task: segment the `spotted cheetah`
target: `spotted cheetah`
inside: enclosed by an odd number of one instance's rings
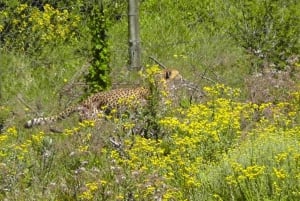
[[[114,109],[118,110],[122,107],[124,107],[124,100],[126,99],[130,101],[132,105],[142,104],[146,104],[151,94],[150,89],[143,87],[137,87],[135,88],[122,88],[106,91],[100,92],[92,95],[77,105],[72,106],[67,108],[59,114],[52,116],[35,118],[30,120],[25,123],[25,128],[30,128],[37,125],[49,124],[50,123],[65,119],[74,113],[79,113],[80,119],[83,120],[94,119],[101,115],[98,114],[105,113],[107,109]],[[159,79],[163,81],[167,86],[170,81],[174,80],[178,80],[182,79],[180,73],[176,70],[163,70],[155,75],[155,79]]]

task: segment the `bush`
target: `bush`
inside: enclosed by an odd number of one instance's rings
[[[299,141],[295,140],[294,136],[295,132],[299,133],[299,127],[297,127],[285,132],[277,131],[267,131],[252,133],[258,137],[240,144],[238,148],[230,151],[228,155],[224,155],[224,159],[221,161],[219,166],[213,168],[211,172],[205,179],[209,184],[203,188],[204,193],[207,190],[214,192],[214,196],[223,200],[297,200],[300,198],[299,189],[300,189],[299,180],[300,173],[298,169],[300,156]]]
[[[91,10],[90,19],[90,29],[92,37],[92,56],[93,56],[90,68],[89,69],[89,73],[85,76],[86,81],[89,85],[88,93],[93,93],[105,90],[109,88],[111,84],[110,75],[111,69],[109,65],[110,61],[110,55],[108,47],[108,38],[107,34],[108,24],[103,7],[104,7],[103,3],[99,3],[99,5],[94,5]]]
[[[3,48],[13,49],[28,53],[36,53],[42,49],[46,45],[57,45],[62,43],[74,41],[76,42],[78,38],[78,30],[80,23],[80,16],[70,13],[67,9],[61,10],[56,9],[47,3],[43,7],[43,11],[38,9],[37,7],[32,7],[25,3],[26,4],[5,4],[5,9],[0,12],[1,23],[0,26],[0,40]]]
[[[299,38],[300,30],[300,6],[299,2],[291,0],[287,1],[282,0],[278,1],[266,0],[262,1],[258,0],[252,1],[247,1],[233,0],[228,5],[228,11],[229,21],[228,23],[231,36],[243,47],[255,57],[253,61],[255,64],[257,59],[260,64],[259,67],[263,67],[263,65],[275,65],[275,69],[284,69],[288,64],[288,60],[291,56],[299,54],[300,48]]]

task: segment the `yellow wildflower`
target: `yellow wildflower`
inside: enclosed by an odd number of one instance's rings
[[[284,171],[285,170],[274,168],[273,169],[274,173],[277,178],[280,179],[285,179],[287,175],[286,174]]]

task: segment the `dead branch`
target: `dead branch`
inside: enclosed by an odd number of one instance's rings
[[[209,81],[214,83],[215,84],[219,83],[218,82],[213,80],[213,79],[207,77],[203,75],[201,75],[199,76],[203,79],[205,79]]]
[[[167,67],[163,64],[157,60],[157,59],[152,56],[149,56],[150,60],[151,59],[161,67],[164,69],[167,69]]]
[[[207,67],[202,74],[200,76],[201,78],[209,81],[215,84],[219,83],[218,82],[204,75],[208,74],[207,73],[208,69]],[[195,66],[193,65],[192,66],[195,70]],[[213,71],[212,73],[215,75],[215,74]]]
[[[59,133],[60,134],[64,132],[55,128],[50,127],[49,130],[54,133]]]
[[[34,115],[38,115],[40,114],[36,111],[38,110],[32,109],[34,108],[30,106],[23,98],[21,94],[19,94],[18,93],[17,98],[19,101],[20,102],[27,108],[28,108],[36,114]]]
[[[71,91],[70,90],[73,86],[75,82],[78,82],[80,75],[81,77],[83,73],[87,71],[87,69],[90,65],[89,61],[88,63],[84,64],[80,69],[80,70],[75,73],[68,83],[69,84],[67,84],[61,89],[59,93],[60,93],[60,95],[67,91]]]
[[[80,78],[86,71],[87,73],[87,69],[90,65],[90,62],[87,62],[87,63],[82,66],[81,66],[80,70],[75,73],[68,83],[64,86],[62,88],[59,92],[59,102],[61,102],[63,96],[67,94],[70,94],[70,90],[71,92],[75,87],[80,86],[85,86],[85,83],[81,82],[80,83]]]

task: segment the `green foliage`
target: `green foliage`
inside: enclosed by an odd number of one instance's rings
[[[288,98],[269,102],[264,98],[264,103],[258,105],[244,100],[238,93],[246,91],[231,88],[222,84],[207,86],[210,81],[201,79],[202,75],[216,82],[242,86],[251,62],[258,66],[265,60],[276,64],[280,68],[285,67],[285,59],[293,54],[299,54],[299,1],[201,1],[196,0],[186,1],[154,0],[140,1],[141,28],[144,62],[149,55],[154,55],[167,66],[179,69],[185,77],[190,78],[204,88],[206,96],[198,102],[185,104],[184,108],[175,108],[159,90],[151,79],[148,85],[154,94],[149,106],[133,112],[127,111],[120,116],[113,113],[100,122],[85,121],[75,125],[72,118],[57,125],[50,125],[53,129],[63,125],[62,134],[53,134],[44,127],[24,130],[21,126],[27,118],[40,115],[43,110],[44,115],[53,114],[77,98],[66,95],[67,101],[59,101],[58,93],[90,56],[90,33],[86,23],[91,12],[95,17],[95,26],[105,29],[92,28],[93,35],[104,36],[106,31],[108,43],[93,38],[94,59],[92,65],[93,83],[98,86],[97,80],[107,80],[109,66],[113,66],[114,83],[137,83],[136,79],[132,79],[125,69],[121,68],[127,60],[127,36],[126,1],[119,0],[105,1],[104,13],[107,21],[103,24],[102,14],[91,9],[94,1],[73,1],[41,0],[42,6],[33,5],[27,1],[27,7],[18,0],[2,1],[5,9],[0,11],[1,63],[0,67],[1,85],[0,126],[4,125],[0,137],[0,200],[62,200],[250,200],[300,200],[299,172],[300,92],[289,93],[290,85],[284,88]],[[242,49],[261,50],[264,55],[263,59],[252,53],[253,59],[242,50]],[[283,83],[273,83],[275,89]],[[299,60],[294,67],[299,69]],[[265,73],[260,78],[266,80]],[[259,79],[254,77],[253,83]]]
[[[186,108],[159,108],[166,111],[160,118],[158,122],[164,135],[157,138],[145,138],[139,135],[129,135],[130,131],[137,125],[136,118],[116,118],[112,116],[107,116],[107,121],[101,122],[99,126],[94,121],[84,121],[75,126],[65,129],[58,135],[48,135],[44,132],[34,131],[29,135],[13,126],[6,128],[0,137],[0,170],[1,186],[0,197],[10,199],[25,196],[26,192],[32,192],[29,198],[38,199],[122,200],[133,198],[137,200],[232,200],[295,200],[299,199],[299,159],[300,153],[299,144],[300,134],[299,121],[299,92],[291,93],[291,98],[289,102],[282,102],[275,104],[268,103],[260,105],[239,102],[239,90],[230,88],[223,85],[217,85],[213,87],[206,87],[207,99],[202,103],[198,103]]]
[[[46,4],[42,7],[43,11],[40,10],[36,7],[32,7],[27,4],[23,4],[19,3],[15,4],[8,3],[4,5],[5,9],[0,12],[0,37],[2,48],[12,49],[27,53],[35,54],[43,49],[44,46],[52,46],[62,44],[68,42],[75,42],[79,39],[77,34],[80,24],[80,16],[71,13],[66,9],[61,10],[53,8],[50,4]]]
[[[107,21],[105,17],[105,11],[104,13],[103,3],[99,3],[99,5],[94,5],[91,12],[90,17],[91,17],[90,24],[90,30],[92,33],[92,50],[93,54],[92,63],[91,67],[89,68],[89,72],[87,76],[86,75],[86,80],[90,87],[88,90],[90,92],[97,92],[109,88],[111,84],[110,75],[111,70],[109,66],[110,56],[108,48],[107,35]]]
[[[138,116],[138,118],[142,118],[142,122],[144,122],[143,128],[142,135],[147,138],[156,139],[156,140],[162,137],[161,132],[161,127],[159,124],[159,120],[161,117],[164,110],[161,110],[162,104],[160,104],[167,95],[166,89],[164,88],[165,82],[164,78],[157,76],[157,74],[161,73],[162,70],[156,65],[147,68],[145,73],[141,75],[145,78],[146,86],[150,92],[150,97],[149,95],[148,103],[142,112],[142,116]],[[141,131],[140,134],[141,136]]]
[[[190,30],[198,29],[200,24],[203,30],[205,29],[211,33],[218,30],[220,31],[222,27],[217,26],[219,19],[219,11],[218,9],[222,8],[220,4],[222,2],[217,0],[215,1],[204,0],[199,2],[200,1],[193,0],[188,2],[186,1],[179,1],[175,3],[173,1],[165,0],[160,1],[156,0],[149,1],[143,1],[141,5],[142,17],[143,22],[150,19],[144,18],[144,15],[151,15],[151,17],[155,17],[157,19],[163,17],[151,11],[155,10],[159,12],[167,12],[164,16],[169,19],[165,23],[176,24],[179,26],[185,26]],[[180,23],[175,23],[179,21],[186,22],[184,25]]]
[[[240,87],[248,71],[249,65],[248,59],[245,59],[245,52],[232,39],[227,32],[227,28],[223,25],[227,23],[223,12],[225,5],[220,1],[200,1],[195,0],[189,1],[179,1],[175,2],[167,0],[161,1],[157,0],[141,1],[140,6],[140,29],[142,44],[142,60],[149,64],[149,55],[153,56],[163,63],[168,67],[177,68],[185,75],[189,76],[194,69],[200,73],[205,72],[207,77],[212,77],[216,82],[218,78],[224,83]],[[124,61],[126,61],[128,56],[127,43],[127,20],[122,18],[119,22],[112,25],[109,30],[112,58],[112,67],[124,66]],[[194,81],[203,85],[207,80],[202,79],[198,76]],[[119,75],[114,78],[118,79]],[[119,71],[124,70],[119,68]]]
[[[266,62],[264,63],[275,64],[276,69],[283,69],[288,65],[287,60],[290,56],[299,54],[300,48],[299,40],[300,30],[300,6],[299,2],[293,0],[285,1],[279,0],[281,1],[263,0],[247,1],[233,0],[228,3],[228,12],[230,27],[230,33],[237,42],[243,47],[252,53],[261,63]]]
[[[253,138],[252,140],[243,142],[240,144],[238,149],[231,150],[227,156],[225,156],[219,166],[215,167],[208,176],[211,190],[215,192],[216,197],[222,198],[224,200],[228,199],[245,200],[261,199],[266,200],[298,200],[300,196],[299,191],[300,186],[299,185],[299,141],[295,140],[293,132],[299,132],[299,127],[285,132],[277,131],[270,132],[266,131],[254,134],[258,137]],[[203,188],[204,192],[207,188]]]

